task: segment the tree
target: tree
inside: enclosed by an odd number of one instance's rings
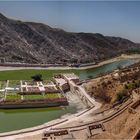
[[[30,77],[35,81],[42,81],[42,75],[41,74],[37,74]]]

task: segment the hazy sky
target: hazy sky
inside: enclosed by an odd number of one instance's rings
[[[140,1],[130,2],[131,1],[109,2],[103,2],[89,1],[87,2],[81,1],[74,2],[76,1],[55,1],[51,2],[47,1],[25,1],[21,2],[15,1],[10,2],[6,1],[5,2],[0,1],[0,12],[11,18],[14,18],[26,21],[31,21],[42,22],[49,25],[53,27],[62,28],[67,31],[76,32],[86,32],[101,33],[105,35],[115,36],[119,36],[124,37],[136,42],[140,42]]]

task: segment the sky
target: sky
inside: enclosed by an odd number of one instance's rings
[[[140,1],[97,1],[42,1],[0,1],[0,12],[6,16],[10,18],[26,21],[42,22],[52,27],[59,28],[61,28],[67,31],[74,32],[83,32],[100,33],[104,35],[111,36],[117,36],[126,38],[138,43],[140,43]]]

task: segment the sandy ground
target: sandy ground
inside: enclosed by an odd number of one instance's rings
[[[135,109],[136,113],[134,114],[129,113],[128,110],[128,109],[121,114],[110,121],[103,124],[105,128],[106,131],[97,135],[92,136],[91,138],[87,138],[87,130],[81,130],[77,132],[77,131],[73,133],[74,137],[75,135],[77,139],[75,140],[95,140],[99,139],[101,140],[106,139],[110,140],[115,139],[115,140],[122,139],[131,139],[137,130],[139,129],[140,125],[140,106]],[[36,134],[36,136],[28,136],[23,138],[19,138],[16,140],[40,140],[42,136],[42,134]],[[93,119],[93,116],[87,116],[84,118],[83,119],[87,120],[91,118]],[[71,125],[77,123],[79,122],[77,121],[73,121]],[[62,126],[68,126],[71,124],[66,124]],[[79,121],[80,123],[80,120]]]
[[[127,109],[124,113],[123,113],[117,117],[110,121],[104,124],[106,130],[105,132],[92,137],[90,140],[101,139],[117,139],[115,140],[122,139],[132,139],[133,136],[140,127],[140,106],[138,106],[135,111],[137,112],[134,114],[129,113]]]
[[[107,60],[103,61],[96,65],[87,66],[81,67],[75,68],[77,67],[49,67],[45,68],[39,67],[6,67],[0,66],[0,71],[11,70],[15,70],[30,69],[40,69],[44,70],[42,69],[47,70],[70,70],[68,69],[82,70],[92,68],[94,68],[107,64],[117,61],[125,59],[140,59],[140,54],[128,55],[122,54],[121,56],[117,57]]]

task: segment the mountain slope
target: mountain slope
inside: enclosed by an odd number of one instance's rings
[[[7,18],[0,13],[0,58],[2,59],[4,58],[6,62],[14,62],[37,63],[73,63],[80,62],[82,63],[95,62],[115,56],[125,52],[129,49],[136,48],[140,46],[126,39],[115,37],[110,37],[104,36],[100,34],[84,33],[74,33],[66,32],[60,29],[56,29],[40,23],[27,22],[23,22],[10,19]]]

